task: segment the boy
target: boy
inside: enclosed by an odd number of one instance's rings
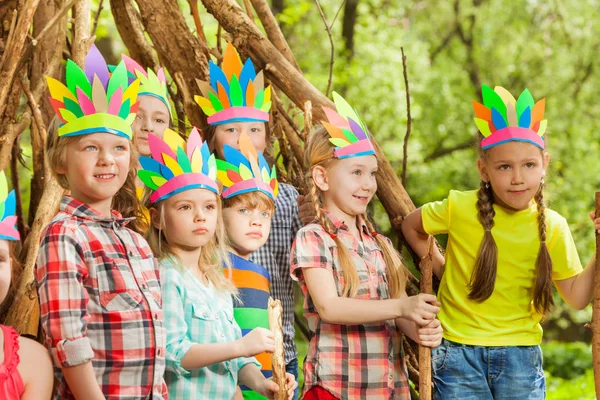
[[[125,66],[122,61],[110,75],[105,60],[93,45],[86,58],[85,72],[69,59],[66,69],[66,85],[47,77],[53,106],[62,123],[55,134],[48,138],[47,152],[50,165],[58,181],[71,194],[62,198],[59,211],[43,234],[35,271],[41,310],[41,321],[45,334],[45,343],[54,358],[56,385],[55,399],[166,399],[167,391],[163,378],[165,345],[158,266],[145,240],[126,226],[129,221],[110,208],[114,197],[128,179],[134,179],[136,160],[131,155],[131,124],[136,115],[130,111],[136,100],[139,80],[129,85]]]

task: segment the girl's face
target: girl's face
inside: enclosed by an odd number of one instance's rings
[[[323,204],[324,208],[333,213],[349,226],[354,224],[356,216],[366,213],[367,207],[377,189],[376,177],[378,169],[377,158],[373,155],[369,155],[335,160],[328,169],[318,166],[313,169],[313,178],[317,186],[322,192]]]
[[[0,240],[0,303],[2,303],[6,297],[10,287],[12,262],[10,252],[10,246],[8,240]]]
[[[157,229],[162,229],[170,246],[188,251],[195,250],[207,244],[215,234],[219,212],[216,193],[205,189],[190,189],[176,194],[163,201],[161,212],[154,208],[150,209],[153,224]],[[160,215],[162,211],[162,220]]]
[[[477,164],[482,180],[489,182],[493,190],[495,202],[506,208],[516,210],[523,210],[529,207],[533,198],[540,188],[541,181],[545,174],[549,159],[548,153],[542,151],[536,146],[530,143],[511,141],[486,150],[484,158],[479,158]]]
[[[223,152],[224,145],[226,144],[238,150],[239,150],[239,138],[243,131],[248,135],[256,150],[264,153],[267,145],[265,122],[235,122],[216,126],[212,145],[220,159],[224,159]]]
[[[72,197],[89,205],[106,215],[110,215],[110,207],[113,197],[121,188],[125,182],[130,168],[130,140],[110,133],[103,132],[84,135],[77,140],[69,143],[66,148],[66,165],[57,169],[58,173],[65,175],[68,181]]]
[[[139,155],[148,156],[151,154],[148,142],[148,135],[151,133],[162,138],[164,133],[165,129],[169,127],[170,115],[167,107],[164,102],[156,97],[148,95],[143,95],[138,97],[139,105],[134,122],[132,126],[136,141],[136,145]]]

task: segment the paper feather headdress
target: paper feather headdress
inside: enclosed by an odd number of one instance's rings
[[[16,227],[17,218],[16,214],[16,199],[14,190],[8,191],[8,186],[6,177],[4,171],[0,171],[0,239],[5,240],[20,240],[20,234]]]

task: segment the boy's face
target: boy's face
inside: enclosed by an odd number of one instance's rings
[[[225,144],[239,150],[239,137],[244,131],[249,137],[257,151],[264,153],[267,145],[265,122],[235,122],[226,124],[220,125],[216,127],[212,145],[220,158],[223,159],[223,149]]]
[[[272,211],[257,208],[251,209],[242,203],[223,209],[223,218],[227,235],[231,245],[234,250],[240,257],[248,259],[252,253],[262,247],[266,242],[270,232]]]
[[[79,140],[69,143],[66,148],[66,164],[60,167],[57,172],[65,175],[68,181],[72,197],[85,203],[106,215],[110,215],[110,206],[114,195],[120,190],[127,178],[130,165],[130,140],[110,133],[95,133],[81,136]]]
[[[163,101],[153,96],[143,95],[138,97],[139,105],[135,120],[132,126],[136,141],[136,145],[139,155],[148,156],[151,154],[148,142],[148,135],[151,133],[162,138],[165,130],[169,127],[170,113]]]
[[[10,287],[11,275],[11,267],[12,261],[10,255],[10,246],[7,240],[0,240],[0,304],[6,298],[8,291]]]

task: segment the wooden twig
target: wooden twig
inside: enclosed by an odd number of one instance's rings
[[[312,128],[313,123],[312,122],[312,102],[309,100],[305,102],[304,115],[304,137],[302,138],[305,143],[306,141],[310,135]]]
[[[196,29],[197,36],[202,42],[207,43],[206,37],[204,33],[199,11],[198,6],[198,0],[188,0]],[[209,59],[209,54],[206,54],[207,59]]]
[[[20,76],[18,80],[22,90],[25,94],[31,111],[33,116],[34,121],[38,130],[39,135],[44,139],[43,143],[45,144],[45,139],[47,136],[47,130],[40,110],[27,82],[25,81],[24,77]]]
[[[407,171],[408,149],[408,144],[409,138],[411,131],[411,121],[412,123],[410,104],[410,96],[409,83],[407,73],[406,56],[405,56],[403,47],[401,47],[402,60],[404,81],[405,85],[406,98],[407,110],[407,120],[406,133],[404,138],[403,151],[402,171],[401,176],[401,181],[402,185],[406,188],[406,175]]]
[[[594,294],[592,320],[592,330],[593,334],[592,339],[592,347],[593,361],[595,392],[600,395],[600,235],[596,230],[596,260],[594,282]],[[595,197],[595,217],[596,219],[600,218],[600,192],[596,192]]]
[[[11,47],[15,34],[15,30],[17,19],[18,13],[16,9],[13,12],[8,32],[9,32],[6,40],[4,52],[1,59],[0,60],[0,72],[4,66],[4,62],[8,57],[8,51],[5,50]]]
[[[326,32],[327,32],[330,44],[330,60],[328,80],[328,84],[324,95],[328,97],[331,89],[332,80],[333,76],[333,68],[335,53],[333,38],[331,32],[331,28],[327,22],[326,18],[320,3],[320,0],[315,0],[318,9],[321,17],[325,26]]]
[[[103,9],[103,4],[104,0],[99,0],[99,5],[94,17],[94,21],[91,35],[94,36],[95,36],[99,20],[100,15]]]
[[[430,400],[432,393],[431,370],[431,349],[425,346],[419,345],[419,395],[421,400]],[[435,242],[432,235],[428,237],[428,254],[420,261],[421,278],[420,283],[421,293],[433,294],[433,257]]]
[[[287,400],[288,397],[286,387],[286,367],[284,355],[284,347],[282,325],[282,316],[283,308],[280,300],[273,300],[273,298],[269,298],[268,303],[268,317],[270,329],[274,336],[275,348],[272,357],[272,364],[273,380],[279,387],[279,391],[274,395],[274,400]]]
[[[11,163],[11,179],[12,187],[15,191],[16,203],[17,227],[21,238],[25,238],[27,234],[27,229],[23,212],[22,201],[22,196],[20,186],[19,173],[19,169],[20,145],[20,141],[16,140],[13,146],[12,152]]]
[[[250,20],[254,21],[254,17],[252,9],[252,4],[251,6],[250,0],[244,0],[244,5],[246,13],[250,19]]]

